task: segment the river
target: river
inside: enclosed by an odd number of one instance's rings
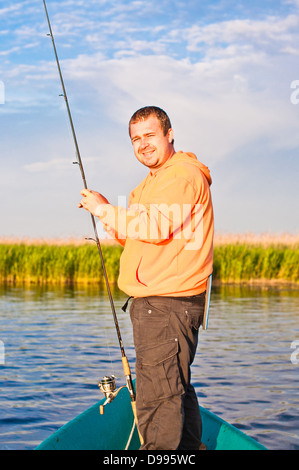
[[[52,432],[103,397],[97,386],[99,379],[108,374],[117,375],[117,386],[124,384],[119,348],[107,295],[97,287],[79,288],[20,287],[0,286],[1,329],[0,334],[0,450],[32,450]],[[222,286],[212,287],[209,327],[207,331],[200,330],[198,352],[192,368],[192,376],[200,404],[248,434],[270,449],[299,450],[299,324],[298,320],[299,304],[299,289],[286,286]],[[127,298],[116,289],[113,294],[126,353],[134,374],[134,350],[129,315],[120,309]]]

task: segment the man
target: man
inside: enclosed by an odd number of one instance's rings
[[[199,450],[201,434],[201,421],[196,394],[190,382],[190,367],[196,352],[198,333],[203,317],[207,279],[212,272],[213,256],[213,210],[210,190],[211,178],[208,168],[198,161],[193,153],[175,152],[173,134],[170,121],[166,113],[159,108],[151,106],[139,109],[132,117],[129,124],[129,131],[135,155],[140,162],[149,168],[148,176],[131,192],[128,209],[112,206],[102,194],[87,190],[82,191],[83,198],[79,205],[98,217],[103,222],[105,229],[117,239],[124,247],[120,263],[119,288],[133,298],[130,310],[136,354],[136,401],[138,424],[144,442],[140,449],[147,450]]]

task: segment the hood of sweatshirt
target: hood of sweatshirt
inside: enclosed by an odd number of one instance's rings
[[[171,166],[179,162],[185,162],[193,165],[200,169],[206,178],[210,186],[212,183],[212,179],[210,173],[209,168],[198,160],[195,154],[188,152],[178,151],[180,152],[177,152],[164,164],[162,168],[166,168]]]

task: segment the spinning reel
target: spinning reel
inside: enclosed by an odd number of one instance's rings
[[[123,386],[118,389],[116,389],[116,385],[115,381],[116,377],[113,375],[109,376],[104,376],[102,380],[98,383],[98,385],[100,389],[105,396],[106,400],[103,405],[100,405],[100,414],[104,414],[104,406],[107,404],[112,402],[122,388],[126,387],[124,386]]]

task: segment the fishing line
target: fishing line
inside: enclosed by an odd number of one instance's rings
[[[129,365],[125,352],[116,313],[113,299],[108,278],[100,242],[98,235],[96,224],[94,216],[90,213],[95,238],[94,240],[97,246],[104,275],[107,292],[108,293],[111,310],[113,316],[115,327],[122,356],[122,361],[124,373],[126,378],[127,386],[130,395],[132,407],[135,419],[136,419],[136,397]],[[49,30],[48,37],[50,35],[52,42],[56,61],[63,93],[62,95],[65,101],[72,134],[75,146],[77,159],[77,165],[78,163],[85,190],[88,189],[84,170],[81,157],[76,135],[72,117],[69,104],[58,56],[54,38],[45,0],[43,0],[44,7],[47,19]],[[117,392],[114,393],[115,397]]]

